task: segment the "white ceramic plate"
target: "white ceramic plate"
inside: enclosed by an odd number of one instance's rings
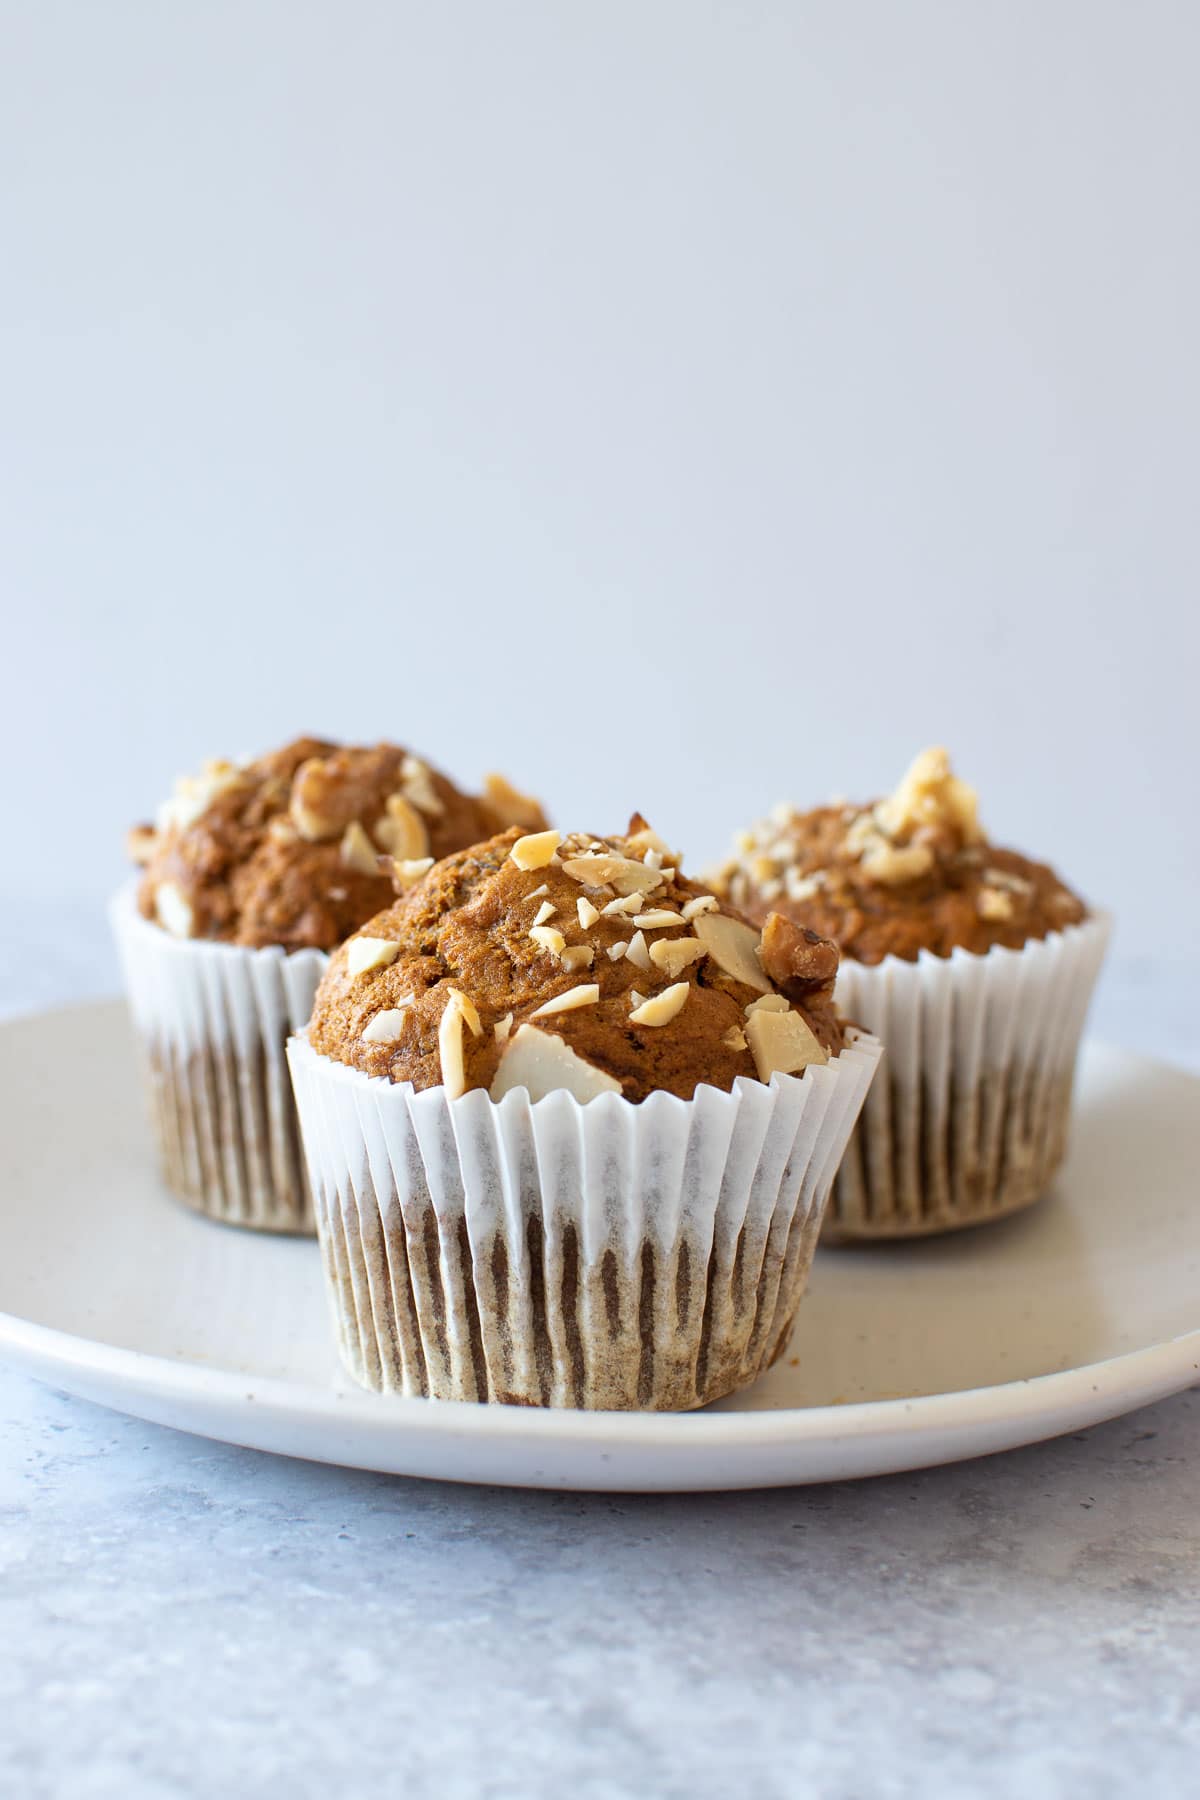
[[[1073,1155],[1054,1195],[1029,1213],[973,1233],[886,1250],[820,1252],[789,1354],[755,1388],[704,1413],[681,1416],[576,1413],[385,1399],[356,1390],[340,1373],[330,1337],[315,1243],[254,1236],[210,1224],[173,1202],[158,1184],[143,1123],[133,1048],[121,1004],[107,1003],[0,1026],[0,1355],[62,1389],[160,1423],[273,1452],[403,1474],[528,1486],[641,1490],[717,1489],[822,1481],[907,1469],[1013,1447],[1113,1416],[1200,1380],[1200,1080],[1129,1054],[1091,1046],[1082,1069]]]

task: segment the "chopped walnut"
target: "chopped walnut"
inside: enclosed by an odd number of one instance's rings
[[[769,916],[762,932],[760,955],[763,968],[777,988],[792,999],[798,1000],[819,990],[832,991],[839,964],[839,954],[836,945],[774,911]]]
[[[875,807],[874,816],[881,829],[891,838],[909,835],[926,826],[953,833],[965,844],[980,842],[983,835],[978,822],[976,792],[952,774],[947,751],[940,747],[923,751],[915,759],[894,793]]]

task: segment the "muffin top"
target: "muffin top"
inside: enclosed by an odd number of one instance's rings
[[[374,1076],[410,1082],[419,1090],[443,1084],[452,1099],[471,1089],[487,1089],[495,1100],[521,1086],[535,1099],[564,1088],[582,1102],[607,1091],[637,1102],[659,1089],[688,1100],[701,1082],[728,1090],[739,1075],[768,1081],[772,1072],[797,1073],[838,1053],[844,1041],[832,999],[838,960],[837,947],[775,914],[760,931],[684,876],[665,845],[636,814],[626,836],[606,838],[512,829],[442,861],[420,876],[398,869],[399,898],[335,952],[318,992],[307,1038],[315,1051]]]
[[[346,747],[315,738],[300,738],[279,751],[245,763],[209,762],[199,776],[182,778],[153,825],[135,827],[127,839],[130,856],[145,867],[137,898],[142,913],[179,937],[213,939],[244,946],[331,949],[387,901],[392,892],[392,860],[420,865],[488,837],[510,823],[530,828],[545,825],[540,806],[497,776],[488,777],[483,798],[470,797],[420,759],[398,746]]]
[[[999,944],[1013,949],[1085,918],[1085,904],[1047,866],[991,844],[978,823],[976,792],[952,773],[946,750],[934,747],[918,755],[893,795],[869,805],[834,804],[802,813],[786,805],[736,839],[736,854],[713,875],[714,889],[760,921],[777,907],[793,920],[837,941],[844,956],[873,965],[890,955],[914,962],[922,949],[947,957],[956,946],[980,954]]]

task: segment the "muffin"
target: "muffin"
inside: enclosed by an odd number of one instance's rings
[[[873,1040],[843,1028],[832,1001],[837,949],[780,916],[754,927],[682,874],[665,845],[637,816],[623,838],[511,830],[440,862],[414,882],[398,871],[399,898],[332,955],[307,1031],[288,1045],[339,1340],[350,1373],[373,1390],[450,1399],[596,1408],[682,1409],[702,1405],[753,1380],[784,1347],[804,1287],[831,1180],[879,1056]]]
[[[304,1024],[329,951],[391,897],[393,869],[419,873],[436,858],[513,824],[543,825],[540,807],[493,775],[480,799],[463,793],[432,767],[394,744],[357,749],[304,737],[270,755],[246,763],[210,762],[199,776],[181,779],[154,823],[129,833],[129,852],[144,872],[113,901],[113,920],[144,1060],[165,1178],[177,1195],[215,1219],[272,1230],[312,1232],[313,1220],[283,1046],[289,1033]]]
[[[976,793],[953,774],[945,749],[930,749],[918,756],[894,793],[873,805],[834,804],[802,813],[785,806],[738,838],[735,856],[713,875],[716,891],[760,921],[777,909],[797,924],[831,937],[842,951],[837,997],[843,1013],[879,1035],[887,1047],[886,1079],[876,1085],[841,1166],[825,1222],[826,1241],[854,1241],[923,1235],[998,1218],[1030,1204],[1046,1190],[1065,1153],[1075,1065],[1086,1012],[1107,941],[1108,925],[1046,865],[990,843],[979,823]]]

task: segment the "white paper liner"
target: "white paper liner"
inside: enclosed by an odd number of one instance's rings
[[[285,1050],[288,1035],[306,1025],[327,957],[316,949],[289,953],[278,947],[251,949],[208,941],[178,939],[140,915],[133,882],[116,894],[109,910],[139,1041],[165,1180],[179,1197],[215,1220],[272,1231],[312,1233],[315,1226]]]
[[[448,1399],[601,1409],[682,1409],[700,1406],[751,1381],[782,1351],[804,1289],[833,1176],[879,1060],[880,1045],[863,1033],[834,1062],[764,1084],[741,1078],[731,1094],[703,1085],[689,1103],[661,1092],[636,1105],[609,1093],[583,1105],[561,1091],[532,1104],[523,1088],[494,1103],[482,1090],[448,1102],[441,1087],[419,1093],[321,1057],[299,1036],[289,1050],[341,1353],[353,1377],[373,1390]]]
[[[957,948],[946,959],[923,951],[915,964],[892,956],[873,967],[843,959],[835,992],[841,1013],[880,1037],[887,1049],[885,1073],[870,1095],[835,1182],[823,1232],[826,1243],[918,1236],[995,1219],[1032,1203],[1045,1191],[1065,1153],[1075,1065],[1086,1013],[1110,932],[1109,918],[1098,915],[1016,950],[996,946],[983,955]]]

